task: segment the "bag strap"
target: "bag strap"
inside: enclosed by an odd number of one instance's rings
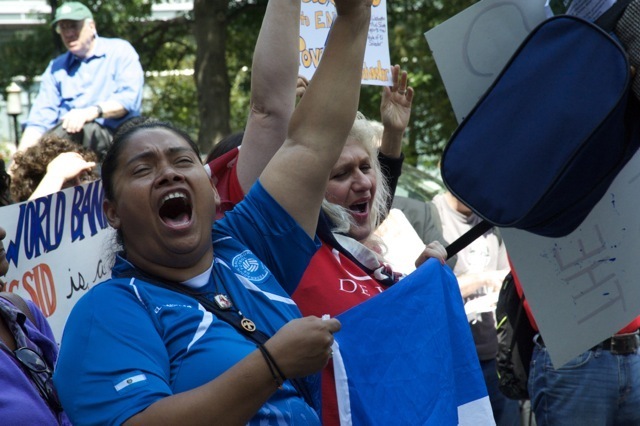
[[[216,303],[209,299],[202,293],[191,291],[181,284],[162,280],[156,277],[146,274],[141,271],[135,269],[117,276],[120,278],[137,278],[154,285],[186,295],[195,299],[208,311],[214,314],[219,319],[231,325],[242,335],[246,338],[261,346],[271,337],[256,328],[250,331],[242,325],[244,318],[235,311],[221,309]],[[301,378],[288,378],[287,379],[310,407],[314,407],[313,399],[310,392]]]
[[[515,279],[510,275],[511,284],[515,288],[511,291],[516,291],[516,295],[518,295],[519,302],[518,303],[518,308],[516,314],[515,320],[514,322],[515,326],[513,329],[513,335],[516,336],[521,326],[520,320],[524,309],[524,297],[525,299],[524,292],[521,297],[519,296],[516,287]],[[510,343],[508,355],[510,360],[511,359],[516,342],[515,336]]]
[[[604,30],[608,32],[612,32],[615,28],[618,21],[626,9],[626,8],[633,0],[617,0],[610,8],[597,19],[593,23],[598,26]]]
[[[446,247],[447,259],[449,259],[492,228],[494,226],[486,220],[482,220],[468,231],[462,235],[457,239]]]
[[[24,299],[17,294],[10,292],[0,292],[0,297],[10,302],[17,308],[35,325],[36,321],[35,317]]]

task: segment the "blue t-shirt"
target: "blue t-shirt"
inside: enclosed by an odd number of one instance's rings
[[[55,126],[64,114],[73,109],[90,107],[104,101],[116,101],[128,111],[126,115],[117,119],[96,118],[97,122],[113,130],[129,118],[140,115],[144,76],[137,52],[129,42],[119,39],[97,38],[95,47],[91,56],[81,59],[69,52],[64,53],[51,61],[42,76],[39,92],[29,113],[25,126],[36,128],[43,133]]]
[[[93,288],[79,300],[72,311],[64,331],[59,359],[54,378],[63,406],[74,424],[120,424],[160,399],[198,387],[217,377],[257,348],[255,344],[247,340],[228,324],[206,310],[191,297],[133,278],[116,278],[133,268],[126,260],[119,258],[113,272],[114,278]],[[290,296],[312,256],[319,246],[319,240],[313,241],[258,183],[240,205],[215,225],[213,230],[215,259],[210,276],[201,290],[229,294],[234,304],[264,332],[271,335],[290,320],[302,316]],[[259,411],[249,424],[258,425],[309,425],[320,424],[317,414],[287,381],[283,389],[277,391]],[[314,375],[306,381],[315,395],[319,390],[318,376]]]

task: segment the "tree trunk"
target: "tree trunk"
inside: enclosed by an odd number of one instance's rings
[[[226,56],[226,36],[228,0],[194,0],[194,33],[197,45],[195,72],[199,116],[200,122],[198,139],[197,143],[202,153],[206,154],[215,142],[230,132],[229,120],[230,116],[229,98],[230,94],[230,84],[227,71]]]

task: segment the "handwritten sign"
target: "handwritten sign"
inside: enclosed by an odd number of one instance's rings
[[[458,122],[462,122],[497,76],[529,32],[548,16],[544,6],[545,0],[482,0],[425,33],[426,38],[441,76]]]
[[[640,315],[640,265],[637,255],[640,251],[640,240],[637,235],[640,227],[636,201],[640,195],[640,151],[630,161],[616,178],[607,192],[576,231],[563,238],[547,238],[516,229],[501,229],[504,240],[554,365],[560,366],[584,351],[614,334]]]
[[[640,242],[637,235],[640,224],[635,203],[640,193],[640,152],[626,166],[611,185],[608,191],[576,231],[563,238],[553,239],[510,228],[501,229],[513,266],[518,275],[554,365],[560,366],[621,329],[640,314],[640,264],[637,259]],[[528,32],[549,15],[543,0],[530,1],[524,0],[482,0],[425,34],[444,82],[458,121],[462,121],[493,81]],[[611,2],[607,0],[580,0],[573,3],[567,13],[592,18],[600,14]]]
[[[299,74],[311,80],[321,58],[327,37],[333,21],[337,15],[333,0],[302,0],[300,23],[300,37],[299,41],[300,59]],[[388,30],[386,12],[386,0],[374,0],[363,69],[362,83],[373,85],[391,85],[390,57],[388,43]]]
[[[59,343],[65,323],[74,303],[93,285],[110,277],[112,253],[113,230],[109,227],[102,209],[103,194],[101,181],[96,181],[85,185],[67,189],[35,200],[0,208],[0,224],[7,234],[3,242],[10,267],[5,278],[7,291],[14,292],[36,303],[46,316]]]

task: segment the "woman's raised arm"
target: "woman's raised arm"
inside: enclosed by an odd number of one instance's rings
[[[245,195],[262,172],[269,161],[285,140],[288,126],[295,104],[299,51],[299,33],[301,4],[300,0],[269,0],[254,52],[252,66],[250,111],[242,143],[242,148],[238,156],[237,177]]]
[[[260,178],[265,188],[297,221],[310,236],[314,236],[319,212],[331,168],[339,157],[353,123],[358,107],[363,61],[371,13],[371,0],[336,0],[337,17],[334,21],[319,65],[310,84],[292,116],[286,141],[267,166]]]

